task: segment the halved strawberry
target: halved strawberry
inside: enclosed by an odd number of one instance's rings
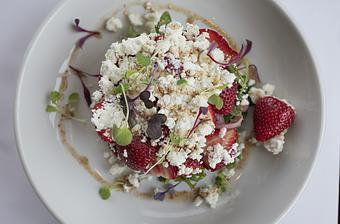
[[[222,35],[215,31],[211,29],[206,28],[202,28],[201,30],[200,28],[200,33],[206,32],[209,33],[209,41],[211,42],[215,41],[217,44],[219,49],[223,51],[226,57],[231,57],[229,58],[234,59],[237,57],[238,53],[230,47],[229,43],[228,42]]]
[[[103,129],[101,130],[97,130],[98,135],[102,138],[102,140],[108,143],[112,143],[114,142],[112,138],[112,129]],[[94,111],[102,108],[103,107],[103,103],[101,102],[97,102],[93,107],[92,111]]]
[[[178,168],[174,166],[170,165],[167,167],[165,167],[160,164],[160,165],[155,166],[151,171],[150,174],[157,177],[161,176],[167,179],[175,179],[179,176],[177,176]]]
[[[273,137],[279,135],[283,131],[291,126],[291,125],[294,120],[296,113],[294,109],[291,106],[279,99],[271,96],[267,96],[260,99],[256,102],[254,113],[254,124],[255,136],[258,141],[265,141]]]
[[[228,129],[222,139],[219,135],[219,132],[221,131],[216,131],[212,134],[206,137],[207,142],[206,143],[207,147],[212,146],[217,144],[221,144],[229,153],[229,151],[232,145],[236,142],[237,138],[237,130],[235,129]],[[206,149],[203,159],[203,164],[205,168],[213,172],[223,168],[224,164],[224,162],[223,161],[217,164],[215,168],[210,167],[208,159],[208,153]]]
[[[208,105],[208,114],[211,120],[212,120],[215,125],[216,125],[216,117],[213,105]]]
[[[226,115],[230,113],[235,103],[237,93],[238,83],[235,81],[232,86],[233,87],[227,88],[226,88],[221,92],[220,97],[222,98],[223,102],[223,106],[221,109],[217,109],[214,104],[213,106],[215,112],[219,114]]]
[[[115,150],[116,148],[117,157],[129,167],[134,170],[139,171],[145,171],[150,167],[156,162],[156,154],[158,150],[154,147],[152,147],[149,143],[145,143],[141,142],[141,138],[137,136],[135,136],[132,141],[129,145],[125,146],[116,145]]]

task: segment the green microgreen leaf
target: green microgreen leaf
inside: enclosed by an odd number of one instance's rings
[[[126,37],[131,38],[137,37],[138,35],[137,31],[135,29],[131,24],[128,28],[128,30],[126,34]]]
[[[102,199],[105,200],[109,199],[111,195],[111,190],[110,188],[106,186],[102,186],[99,190],[99,194]]]
[[[223,108],[223,104],[224,104],[222,99],[219,95],[215,94],[211,95],[208,99],[208,102],[213,105],[215,105],[217,109],[221,109]]]
[[[179,79],[176,84],[179,85],[184,85],[188,83],[187,80],[183,79]]]
[[[222,85],[215,88],[219,90],[225,90],[223,89],[227,88],[228,85],[226,84],[224,85]]]
[[[77,93],[73,93],[71,94],[70,94],[68,98],[68,102],[69,104],[76,103],[79,99],[79,94]]]
[[[138,72],[133,70],[127,70],[125,74],[125,77],[128,78],[129,78],[137,74],[138,74]]]
[[[49,96],[49,98],[52,102],[52,103],[56,104],[60,99],[61,98],[61,94],[57,91],[52,91]]]
[[[133,137],[132,133],[129,128],[125,127],[121,128],[116,129],[114,133],[113,132],[113,137],[118,145],[124,146],[129,145],[132,141],[132,137]]]
[[[112,91],[113,94],[122,94],[123,92],[122,86],[120,85],[115,87],[114,87]],[[130,86],[126,83],[123,83],[125,84],[122,84],[124,88],[125,92],[129,87]]]
[[[228,180],[223,171],[220,171],[215,178],[215,184],[221,193],[225,192],[227,188],[227,187],[229,184]]]
[[[192,189],[194,189],[198,182],[203,179],[206,175],[206,173],[202,171],[201,173],[195,174],[194,174],[190,177],[189,177],[182,176],[178,178],[177,177],[178,181],[183,181]]]
[[[51,105],[47,105],[46,110],[46,112],[57,112],[58,110],[55,106]]]
[[[172,20],[169,12],[167,11],[163,12],[163,13],[160,18],[160,21],[158,23],[155,28],[156,32],[159,33],[159,30],[162,25],[165,25],[171,22]]]
[[[183,138],[179,136],[177,136],[172,133],[170,133],[170,140],[171,144],[176,145],[183,146],[185,143],[187,139],[185,138]]]
[[[143,54],[139,52],[138,52],[136,56],[137,62],[137,64],[143,67],[145,67],[149,65],[150,65],[151,61],[151,57],[147,56],[146,56]]]

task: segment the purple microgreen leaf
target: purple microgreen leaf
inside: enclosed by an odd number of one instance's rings
[[[83,89],[83,94],[88,106],[90,107],[91,103],[92,103],[91,94],[89,90],[86,86],[82,78],[80,77],[78,78],[80,79]]]
[[[258,70],[256,66],[257,65],[252,64],[248,66],[248,71],[249,79],[252,79],[256,81],[256,83],[261,83],[261,81],[259,75]]]
[[[175,184],[169,184],[166,190],[162,192],[157,192],[154,196],[154,200],[156,200],[163,201],[165,198],[166,194],[174,190],[174,188],[181,182],[179,182]]]
[[[148,121],[148,126],[146,132],[147,136],[152,139],[157,139],[161,137],[162,135],[162,129],[161,124],[160,122],[156,122]]]
[[[74,24],[73,27],[76,32],[85,32],[91,34],[99,35],[101,33],[97,31],[92,31],[85,29],[84,28],[80,26],[80,20],[81,19],[77,18],[74,20]]]
[[[150,86],[153,81],[155,73],[158,67],[158,65],[159,64],[155,63],[152,70],[151,70],[150,74],[150,78],[149,82],[146,87],[142,92],[143,94],[143,92],[148,90]],[[134,101],[140,97],[140,95],[138,95],[138,96],[132,99],[132,101]]]
[[[191,137],[190,136],[198,126],[200,123],[199,124],[199,119],[201,115],[202,114],[206,115],[208,111],[208,108],[206,107],[200,107],[196,118],[194,124],[192,128],[188,134],[187,137]]]
[[[240,62],[250,51],[252,47],[252,43],[251,41],[246,39],[246,43],[241,45],[241,48],[239,52],[235,58],[227,62],[220,62],[213,58],[211,54],[212,50],[216,48],[216,43],[214,42],[212,42],[209,48],[208,55],[211,59],[212,60],[216,63],[224,67],[227,67],[233,64]]]
[[[128,121],[129,127],[131,127],[131,128],[135,126],[137,124],[136,117],[136,112],[135,114],[134,110],[130,110]]]
[[[81,82],[81,84],[83,88],[83,94],[88,106],[90,107],[91,103],[92,103],[91,94],[84,81],[83,78],[84,77],[82,73],[78,70],[73,70],[72,68],[73,72],[72,74],[74,74],[78,77]],[[70,67],[71,69],[71,66]]]
[[[150,121],[159,123],[164,124],[166,122],[167,118],[164,114],[157,114],[153,115],[151,119],[150,120]]]
[[[144,102],[145,107],[149,109],[155,106],[155,102],[153,102],[149,99],[151,94],[150,93],[150,92],[146,90],[139,94],[140,99]]]
[[[76,42],[76,46],[80,48],[82,48],[87,39],[93,36],[99,36],[100,34],[100,32],[96,31],[92,31],[85,29],[84,28],[80,26],[80,21],[77,17],[74,21],[73,27],[76,32],[83,32],[88,33],[87,35],[81,38]]]
[[[102,76],[99,74],[91,74],[87,72],[83,71],[78,68],[76,68],[73,66],[69,65],[69,68],[75,72],[83,76],[94,77],[99,78]]]

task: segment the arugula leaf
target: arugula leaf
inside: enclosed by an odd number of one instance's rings
[[[49,98],[52,102],[52,103],[56,104],[61,98],[61,96],[59,92],[57,91],[52,91],[49,96]]]
[[[56,107],[52,105],[47,105],[46,110],[46,112],[57,112],[58,111]]]
[[[158,34],[159,32],[159,30],[162,25],[166,25],[170,23],[172,20],[172,19],[169,12],[168,11],[164,11],[166,12],[163,12],[162,16],[161,14],[160,20],[156,26],[155,29]]]
[[[187,80],[183,79],[179,79],[176,83],[178,85],[184,85],[188,83]]]
[[[145,67],[149,65],[150,65],[151,61],[151,57],[147,56],[146,56],[143,54],[139,52],[138,52],[136,56],[137,60],[137,64],[143,67]]]
[[[211,95],[208,99],[208,102],[213,105],[215,105],[217,109],[221,109],[223,108],[223,104],[224,104],[222,99],[219,95],[215,94]]]
[[[68,102],[69,104],[76,103],[79,99],[79,94],[77,93],[73,93],[71,94],[70,94],[68,98]]]

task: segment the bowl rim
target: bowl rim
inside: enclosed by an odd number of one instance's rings
[[[316,52],[306,37],[307,36],[302,30],[287,8],[281,3],[277,1],[272,1],[271,3],[284,17],[292,28],[297,34],[301,41],[312,63],[312,66],[316,74],[316,79],[319,86],[319,90],[321,105],[321,120],[320,124],[321,128],[319,134],[318,142],[313,160],[311,166],[301,187],[295,194],[291,200],[282,211],[280,215],[275,218],[273,223],[279,223],[295,205],[298,200],[301,196],[310,180],[313,172],[317,164],[325,132],[325,116],[326,112],[325,103],[325,85],[320,77],[321,72],[319,63],[316,59]],[[32,175],[26,162],[24,157],[23,146],[20,139],[19,120],[19,115],[18,111],[20,99],[19,98],[20,95],[23,77],[30,57],[32,53],[32,50],[38,42],[39,37],[48,24],[65,5],[72,0],[62,0],[57,3],[44,19],[32,37],[25,51],[21,64],[16,84],[16,93],[14,107],[14,129],[17,149],[20,159],[21,164],[24,169],[26,177],[33,188],[35,193],[47,209],[59,222],[63,223],[64,219],[54,212],[52,208],[41,195],[39,190],[32,179]]]

